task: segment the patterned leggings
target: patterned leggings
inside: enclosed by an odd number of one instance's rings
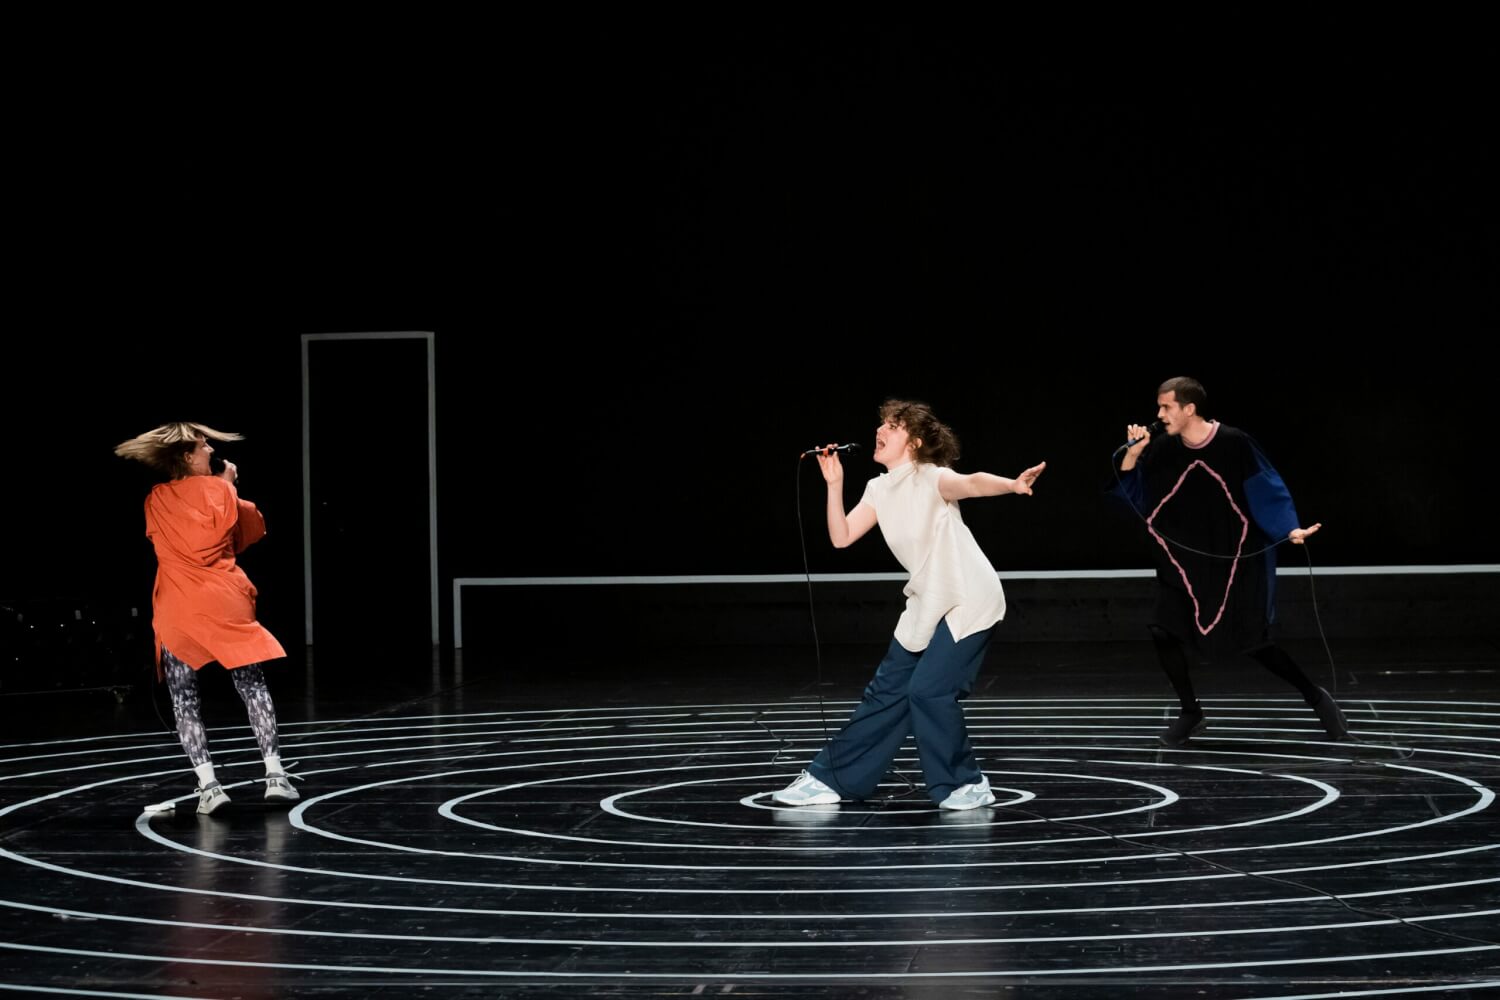
[[[162,663],[173,706],[179,737],[191,762],[195,767],[210,761],[206,734],[201,720],[200,703],[195,671],[163,647]],[[265,680],[262,665],[255,663],[228,670],[236,689],[246,706],[250,723],[263,757],[278,754],[277,730],[274,707]]]

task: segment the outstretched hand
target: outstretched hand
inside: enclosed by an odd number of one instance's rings
[[[1042,462],[1022,472],[1013,482],[1013,492],[1018,494],[1031,495],[1033,491],[1032,487],[1037,479],[1046,468],[1046,462]]]
[[[1298,528],[1291,531],[1288,537],[1293,544],[1303,544],[1306,538],[1317,532],[1321,527],[1321,523],[1316,523],[1307,528]]]

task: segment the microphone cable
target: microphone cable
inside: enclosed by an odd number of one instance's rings
[[[808,454],[815,454],[824,449],[814,449],[798,458],[795,490],[798,533],[808,597],[808,608],[815,658],[815,671],[819,716],[826,747],[829,751],[828,763],[836,783],[842,784],[837,764],[836,737],[830,734],[825,700],[823,694],[823,663],[821,653],[821,642],[816,615],[814,590],[807,547],[801,498],[802,460]],[[917,785],[901,770],[893,768],[892,772],[906,787],[900,791],[863,800],[869,802],[886,802],[911,795],[918,790]],[[778,763],[783,753],[790,748],[792,742],[759,721],[766,712],[762,711],[752,721],[780,742],[771,760],[772,765]]]

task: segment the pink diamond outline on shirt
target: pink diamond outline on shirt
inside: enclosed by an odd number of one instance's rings
[[[1173,488],[1158,504],[1146,522],[1149,531],[1166,553],[1169,559],[1180,574],[1194,607],[1195,625],[1203,636],[1208,635],[1219,623],[1226,608],[1238,564],[1248,533],[1249,520],[1237,505],[1224,479],[1202,460],[1194,460],[1182,473]],[[1230,507],[1241,522],[1241,533],[1231,566],[1223,598],[1214,619],[1205,627],[1202,623],[1202,610],[1195,591],[1184,569],[1174,556],[1166,539],[1155,530],[1154,521],[1163,508],[1176,494],[1190,473],[1199,466],[1220,485]]]

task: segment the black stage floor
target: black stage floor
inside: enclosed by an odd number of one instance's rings
[[[1500,995],[1500,808],[1500,657],[1493,643],[1344,644],[1335,681],[1361,746],[1328,743],[1301,702],[1250,664],[1206,671],[1200,681],[1212,728],[1185,750],[1163,750],[1153,738],[1172,710],[1146,644],[1002,645],[993,652],[968,709],[977,748],[1001,803],[969,814],[943,814],[895,777],[883,801],[798,810],[773,807],[766,794],[790,779],[823,741],[810,652],[804,650],[680,650],[664,655],[601,654],[591,665],[554,664],[530,655],[434,665],[420,660],[286,668],[272,677],[287,758],[297,760],[304,800],[291,811],[260,804],[255,751],[228,684],[205,684],[217,762],[236,801],[216,817],[146,815],[144,806],[191,792],[191,775],[147,700],[79,694],[5,697],[7,742],[0,754],[0,990],[90,996],[672,996],[1273,998]],[[847,712],[879,650],[833,651],[823,671],[831,723]]]

